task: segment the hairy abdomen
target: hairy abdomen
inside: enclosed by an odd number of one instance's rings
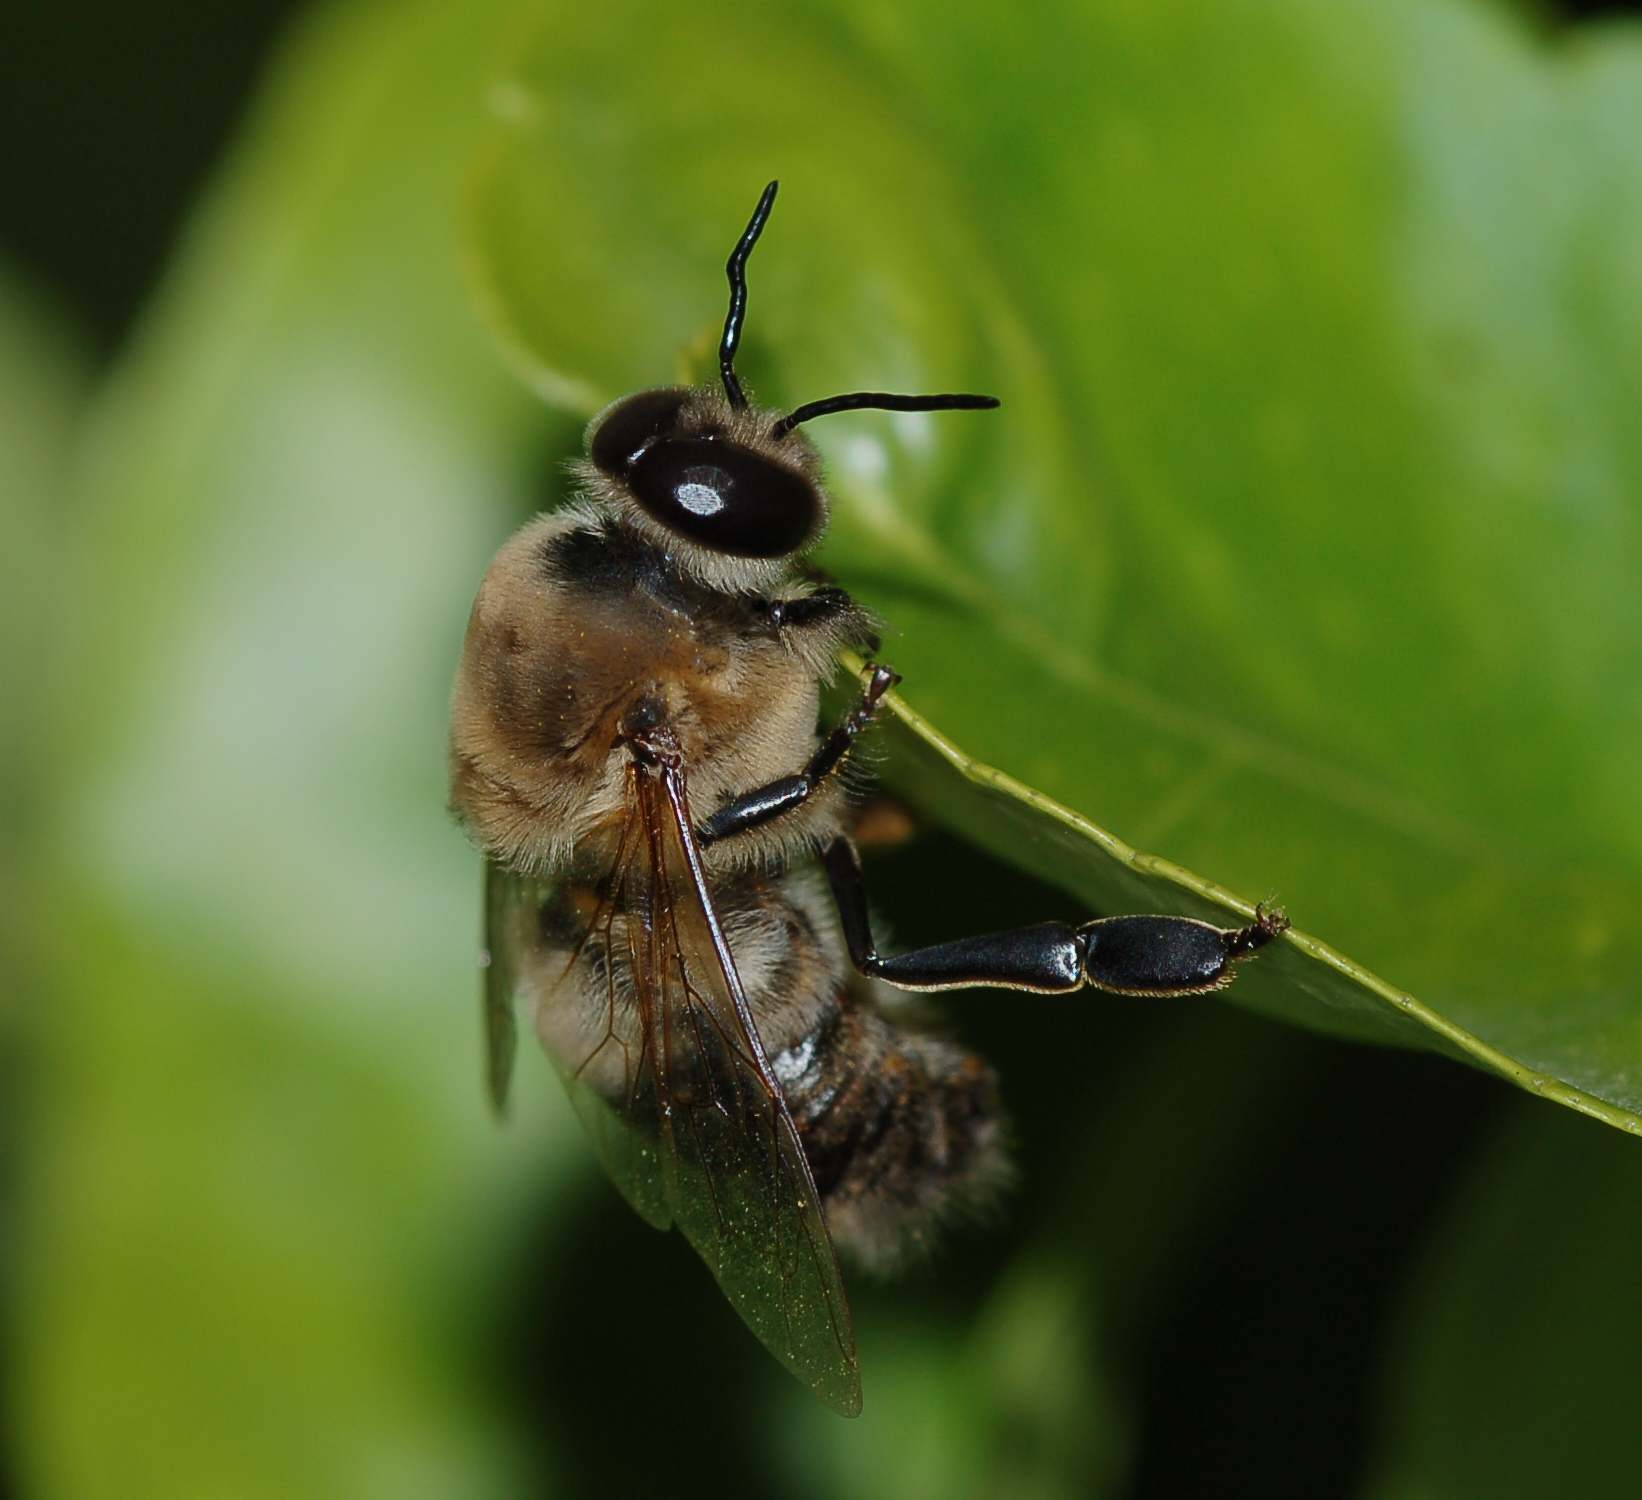
[[[900,1027],[866,1001],[840,989],[808,1037],[771,1058],[800,1135],[832,1233],[839,1246],[874,1269],[887,1269],[926,1250],[944,1221],[983,1209],[1007,1181],[1008,1171],[995,1075],[983,1060],[949,1040]]]
[[[841,1250],[873,1269],[887,1270],[926,1251],[944,1222],[971,1215],[991,1202],[1009,1175],[995,1076],[986,1062],[949,1040],[912,1028],[875,1003],[881,987],[852,974],[824,891],[809,871],[751,872],[721,882],[714,893],[753,1018],[797,1129],[833,1237]],[[538,976],[537,1028],[549,1050],[571,1069],[597,1055],[583,1079],[618,1099],[629,1080],[618,1065],[627,1054],[599,1046],[603,1036],[634,1031],[632,977],[625,955],[643,931],[642,916],[605,908],[609,932],[586,943],[588,913],[600,904],[588,889],[567,886],[541,910],[525,972]],[[674,1086],[688,1086],[684,1057],[672,1062]]]

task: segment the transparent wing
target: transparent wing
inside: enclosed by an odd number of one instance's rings
[[[676,1223],[713,1273],[732,1305],[767,1348],[824,1401],[849,1415],[859,1411],[861,1396],[852,1325],[837,1261],[793,1120],[764,1053],[702,869],[681,768],[634,766],[629,776],[629,817],[610,881],[572,963],[594,994],[574,1045],[555,1044],[551,1021],[542,1031],[609,1174],[642,1215],[656,1225]]]
[[[493,861],[484,862],[484,915],[481,963],[483,972],[482,995],[482,1025],[486,1056],[486,1084],[492,1106],[498,1115],[505,1113],[515,1057],[517,1037],[514,1009],[520,980],[516,926],[532,904],[534,883],[505,870]]]
[[[516,1007],[521,998],[539,1013],[575,1004],[561,993],[574,988],[574,969],[578,961],[596,956],[607,987],[612,982],[602,957],[611,949],[614,899],[605,900],[567,968],[561,955],[556,961],[546,955],[540,925],[544,908],[561,893],[561,882],[521,875],[487,859],[485,871],[484,1027],[487,1049],[487,1078],[491,1100],[499,1113],[505,1109],[516,1047]],[[612,1104],[626,1089],[603,1093],[577,1076],[581,1065],[620,1045],[621,1011],[612,988],[607,996],[611,1021],[590,1029],[572,1016],[570,1034],[543,1029],[543,1040],[566,1082],[574,1106],[607,1172],[642,1218],[664,1231],[674,1224],[657,1167],[657,1142],[630,1128]],[[627,861],[625,854],[618,859],[617,888]]]

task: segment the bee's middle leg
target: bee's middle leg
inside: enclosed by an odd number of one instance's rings
[[[802,805],[825,783],[847,754],[857,736],[868,726],[883,696],[901,679],[889,667],[875,664],[862,697],[820,745],[802,771],[738,795],[707,818],[696,832],[701,844],[709,844],[754,829]]]

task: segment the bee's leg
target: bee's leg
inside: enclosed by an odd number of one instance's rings
[[[839,766],[856,738],[872,719],[884,694],[901,679],[890,669],[880,665],[873,667],[867,688],[854,708],[825,739],[802,771],[739,795],[708,817],[697,830],[698,840],[704,845],[753,829],[803,804]]]
[[[829,584],[808,594],[788,599],[769,599],[762,604],[772,626],[801,628],[821,623],[830,623],[860,608],[844,589]]]
[[[1050,922],[955,940],[892,956],[879,956],[871,932],[863,873],[853,844],[840,836],[822,854],[852,960],[857,970],[903,989],[928,991],[971,986],[996,986],[1052,993],[1071,992],[1087,984],[1108,991],[1154,996],[1179,996],[1211,992],[1230,982],[1234,964],[1262,948],[1289,926],[1282,913],[1261,908],[1250,926],[1230,930],[1190,918],[1163,916],[1117,916],[1076,925]]]
[[[825,629],[837,645],[849,645],[873,654],[879,649],[880,641],[872,626],[872,617],[843,589],[816,575],[825,584],[808,594],[785,599],[774,598],[763,601],[763,611],[770,627],[775,631]]]

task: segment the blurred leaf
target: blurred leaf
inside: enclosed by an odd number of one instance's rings
[[[1521,1117],[1503,1130],[1467,1192],[1455,1202],[1400,1320],[1383,1380],[1384,1461],[1367,1494],[1378,1500],[1416,1500],[1464,1494],[1530,1500],[1545,1496],[1629,1493],[1642,1457],[1642,1433],[1636,1421],[1636,1350],[1642,1346],[1642,1187],[1634,1152],[1578,1122]]]
[[[442,817],[445,693],[473,583],[513,517],[549,492],[538,460],[575,437],[528,404],[476,327],[451,244],[459,177],[495,117],[469,188],[491,308],[539,389],[581,409],[711,348],[726,243],[766,176],[788,178],[777,226],[755,265],[748,377],[785,401],[864,384],[999,386],[1005,420],[848,418],[821,430],[844,499],[829,560],[892,618],[912,700],[981,755],[1259,894],[1278,881],[1298,912],[1516,1055],[1630,1104],[1634,977],[1620,965],[1635,907],[1633,621],[1612,591],[1633,563],[1635,308],[1629,247],[1632,68],[1616,45],[1548,72],[1494,21],[1455,8],[1102,4],[1022,26],[956,10],[557,11],[514,82],[487,86],[520,45],[516,4],[357,3],[324,10],[287,53],[91,430],[78,533],[51,574],[58,637],[46,893],[56,902],[11,1354],[27,1487],[77,1494],[491,1494],[517,1487],[532,1440],[552,1470],[563,1403],[515,1420],[528,1396],[485,1371],[481,1335],[520,1321],[521,1287],[583,1299],[558,1257],[586,1228],[563,1188],[590,1160],[540,1059],[521,1068],[520,1118],[497,1136],[483,1112],[473,976],[477,864]],[[1082,1292],[1052,1245],[1001,1293],[973,1342],[866,1329],[868,1392],[931,1449],[963,1437],[994,1462],[1024,1430],[1043,1461],[1027,1477],[1122,1467],[1103,1369],[1053,1328]],[[584,1365],[550,1322],[539,1363],[573,1387]],[[858,1478],[865,1449],[838,1423],[825,1473]],[[1046,856],[1061,878],[1131,878],[1074,854]],[[960,817],[969,779],[947,767],[931,795]],[[1013,827],[983,805],[975,829],[1020,856]],[[1019,833],[1054,849],[1063,825],[1032,815]],[[1201,1207],[1184,1175],[1167,1184],[1170,1214]],[[1191,894],[1142,870],[1152,900]],[[1041,1427],[1021,1414],[1052,1376]],[[686,1360],[644,1368],[664,1389]]]
[[[344,4],[320,13],[285,52],[144,327],[93,415],[73,532],[52,562],[53,709],[51,855],[38,873],[55,913],[20,1230],[14,1365],[19,1447],[30,1492],[164,1496],[487,1495],[513,1490],[526,1461],[509,1394],[487,1387],[481,1330],[511,1306],[500,1276],[523,1258],[541,1275],[564,1230],[525,1237],[531,1204],[586,1159],[543,1067],[507,1134],[494,1128],[482,1101],[477,984],[479,865],[443,812],[446,695],[471,591],[490,552],[529,498],[527,463],[542,417],[498,363],[471,310],[454,242],[461,173],[482,118],[479,101],[513,6]]]
[[[1005,1494],[1025,1500],[1107,1494],[1121,1468],[1123,1429],[1100,1371],[1092,1368],[1085,1335],[1087,1276],[1069,1257],[1051,1250],[1048,1255],[1021,1255],[975,1316],[960,1322],[886,1308],[863,1329],[862,1359],[867,1391],[865,1412],[850,1428],[820,1423],[808,1412],[789,1402],[784,1472],[803,1477],[803,1495],[870,1497],[988,1497]]]
[[[43,933],[52,915],[39,883],[40,825],[49,790],[40,700],[49,674],[50,633],[42,630],[54,581],[49,563],[54,540],[64,525],[64,501],[73,436],[90,385],[87,354],[65,318],[24,275],[0,260],[0,450],[6,465],[0,487],[0,697],[6,722],[0,737],[0,1201],[14,1222],[19,1163],[27,1147],[36,1039],[31,1030],[42,1010]],[[9,1234],[0,1245],[0,1326],[9,1337],[17,1314],[11,1300],[19,1246]]]
[[[51,545],[65,525],[64,502],[74,430],[90,384],[86,355],[74,332],[38,289],[10,267],[0,263],[0,453],[5,454],[5,480],[0,489],[0,701],[7,705],[8,729],[0,738],[0,950],[15,961],[37,945],[27,866],[39,813],[39,692],[51,648],[38,627],[51,593]],[[14,998],[10,985],[2,1007]]]
[[[1055,4],[1012,26],[984,6],[834,4],[798,9],[600,7],[551,16],[492,100],[497,122],[474,177],[470,231],[480,293],[513,358],[538,389],[583,413],[709,349],[721,311],[723,255],[767,177],[786,188],[754,264],[745,369],[766,400],[790,403],[842,388],[996,389],[1000,416],[841,417],[817,427],[840,501],[824,561],[892,623],[884,655],[906,674],[905,698],[972,754],[1249,895],[1281,892],[1296,919],[1389,980],[1308,939],[1250,970],[1231,995],[1326,1030],[1439,1045],[1627,1129],[1639,1130],[1637,938],[1642,937],[1642,593],[1642,425],[1642,44],[1625,28],[1544,54],[1511,16],[1451,0]],[[1032,799],[970,793],[923,754],[891,769],[906,794],[1100,906],[1192,908],[1225,892],[1084,829],[1081,847]]]

